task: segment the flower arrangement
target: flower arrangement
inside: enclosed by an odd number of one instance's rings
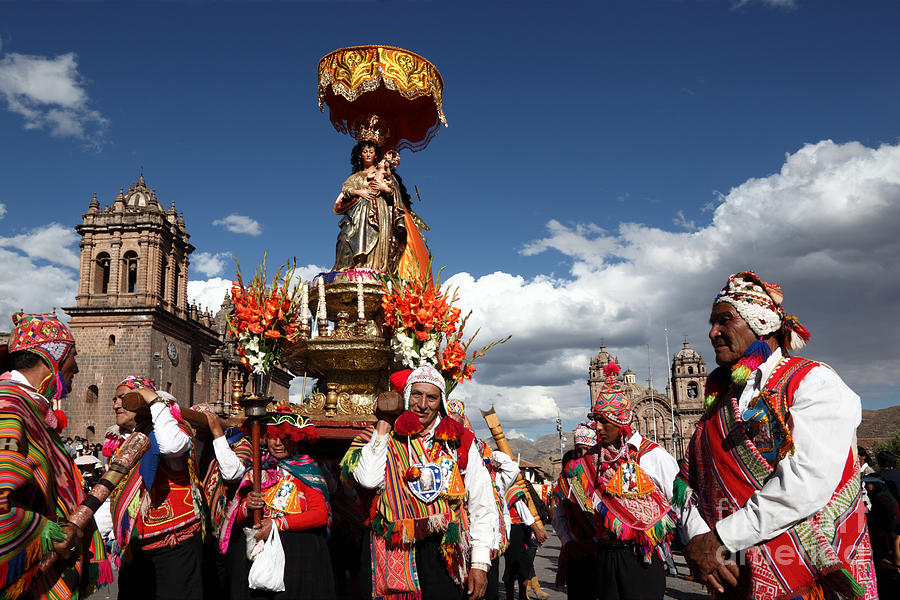
[[[433,285],[417,280],[406,280],[398,278],[385,278],[382,282],[382,305],[385,316],[385,325],[394,331],[390,342],[396,358],[404,367],[413,368],[426,364],[432,365],[444,375],[448,396],[458,383],[470,379],[476,370],[474,362],[494,346],[506,342],[511,336],[493,342],[469,354],[469,349],[478,331],[468,338],[464,338],[464,329],[471,312],[463,317],[460,309],[454,306],[458,298],[456,290],[451,291],[439,285],[439,281]]]
[[[251,372],[258,375],[267,374],[279,359],[286,345],[296,339],[301,310],[301,283],[299,279],[294,280],[295,264],[291,262],[278,268],[269,286],[266,265],[266,254],[248,286],[243,280],[239,263],[236,272],[236,280],[232,282],[231,297],[235,307],[234,313],[228,316],[228,324],[238,343],[238,352],[242,364]]]

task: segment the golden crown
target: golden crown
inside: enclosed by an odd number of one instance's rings
[[[383,123],[378,115],[372,114],[364,117],[358,121],[354,128],[357,141],[372,141],[380,146],[390,135],[390,131],[386,124]]]

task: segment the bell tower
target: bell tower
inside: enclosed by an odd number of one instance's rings
[[[702,410],[704,389],[707,376],[706,365],[701,355],[689,346],[689,343],[685,339],[682,349],[674,356],[672,364],[672,382],[675,405],[682,411]]]
[[[182,216],[176,212],[174,201],[167,212],[157,198],[155,189],[148,188],[142,173],[136,183],[129,184],[128,191],[121,188],[112,205],[101,209],[95,193],[80,224],[74,229],[81,235],[81,256],[77,307],[101,307],[157,306],[184,319],[188,314],[187,287],[189,255],[195,248],[190,244]]]

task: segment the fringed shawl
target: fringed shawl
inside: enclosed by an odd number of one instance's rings
[[[745,592],[758,600],[786,600],[799,597],[810,599],[862,597],[865,593],[871,556],[862,501],[858,463],[851,447],[839,484],[824,508],[811,517],[799,522],[782,534],[747,550],[751,589]],[[675,483],[676,504],[695,503],[704,519],[711,526],[744,506],[749,498],[764,485],[775,469],[762,455],[748,436],[748,428],[739,411],[737,396],[733,388],[730,394],[721,394],[713,408],[699,423]],[[793,394],[803,377],[819,364],[796,356],[780,362],[765,384],[766,402],[780,423],[788,423]],[[774,439],[773,448],[785,448],[784,439]]]
[[[64,576],[58,572],[42,573],[39,568],[40,560],[51,551],[53,541],[63,539],[63,531],[56,522],[57,518],[66,519],[84,498],[82,477],[58,435],[45,421],[41,409],[30,395],[17,383],[6,381],[0,383],[0,495],[0,594],[0,598],[16,598],[28,590],[38,598],[64,599],[92,592],[98,585],[112,582],[112,575],[99,534],[95,532],[86,532],[81,554],[69,569],[75,569],[75,577]],[[34,501],[28,506],[21,506],[15,500],[10,501],[8,493],[20,498],[31,496]],[[77,587],[68,587],[73,580]]]

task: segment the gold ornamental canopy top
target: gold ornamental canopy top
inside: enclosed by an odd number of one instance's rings
[[[442,110],[443,79],[435,66],[424,58],[412,52],[395,47],[372,45],[342,48],[331,52],[320,60],[318,66],[318,101],[321,112],[328,104],[330,120],[338,132],[350,134],[359,139],[363,129],[377,121],[380,130],[376,138],[382,150],[397,149],[423,150],[436,134],[441,124],[448,126]]]

